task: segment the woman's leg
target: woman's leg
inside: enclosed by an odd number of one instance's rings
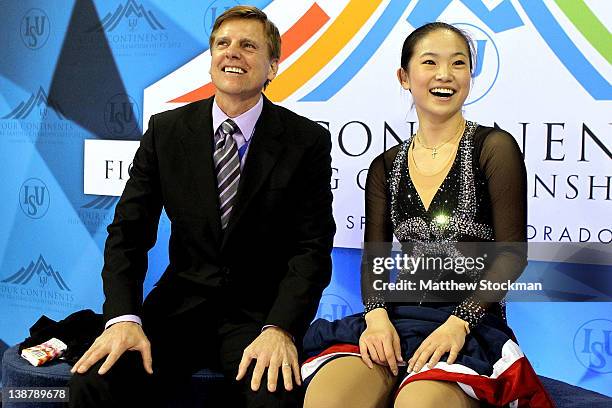
[[[398,378],[393,376],[388,367],[377,365],[372,369],[368,368],[359,356],[347,356],[335,359],[324,365],[315,375],[309,384],[305,394],[304,408],[330,408],[334,407],[345,408],[387,408]]]
[[[409,383],[403,387],[397,397],[394,404],[394,408],[410,408],[414,407],[425,408],[437,408],[441,407],[456,408],[476,408],[480,407],[479,401],[468,396],[456,383],[443,381],[429,380],[420,380]]]

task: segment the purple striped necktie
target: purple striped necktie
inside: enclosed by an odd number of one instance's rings
[[[238,127],[234,121],[227,119],[221,125],[219,129],[219,137],[215,144],[215,149],[213,159],[217,176],[219,199],[221,214],[221,221],[222,229],[226,228],[228,224],[232,208],[238,189],[240,174],[240,160],[236,143],[232,135],[238,131]]]

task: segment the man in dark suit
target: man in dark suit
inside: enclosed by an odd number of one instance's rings
[[[128,181],[108,231],[103,272],[106,329],[74,367],[71,385],[71,406],[161,405],[182,384],[188,383],[191,373],[204,366],[221,368],[236,390],[227,396],[229,406],[293,406],[299,404],[300,379],[297,349],[331,275],[331,249],[335,227],[332,215],[330,135],[322,126],[268,101],[261,92],[276,75],[280,53],[280,34],[264,13],[253,7],[240,6],[228,10],[216,20],[210,40],[212,80],[217,90],[214,97],[152,116],[136,154]],[[147,268],[147,252],[155,243],[158,220],[163,207],[172,224],[169,248],[169,266],[143,304],[142,287]]]

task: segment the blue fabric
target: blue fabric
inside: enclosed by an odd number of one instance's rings
[[[466,337],[466,342],[456,362],[472,369],[482,375],[491,375],[493,371],[493,364],[501,358],[502,346],[510,339],[514,340],[514,335],[504,322],[494,316],[487,314],[483,322]],[[427,336],[448,319],[454,307],[450,306],[436,308],[413,306],[399,306],[390,309],[390,317],[400,337],[404,360],[408,360]],[[321,319],[316,320],[309,329],[304,339],[304,350],[308,357],[315,356],[334,344],[345,343],[358,345],[360,336],[365,328],[365,322],[361,314],[357,314],[332,322]],[[443,356],[440,361],[446,361],[447,356]]]
[[[242,157],[243,158],[246,151],[250,142],[250,138],[246,143],[241,146],[238,150],[240,160],[242,161]]]
[[[1,359],[8,346],[4,341],[0,340],[0,361],[1,363]],[[0,370],[0,390],[2,386],[2,370]],[[0,408],[1,406],[1,401],[0,403]]]
[[[542,383],[556,404],[558,408],[582,408],[586,407],[593,408],[608,408],[612,407],[612,398],[604,395],[559,381],[550,378],[539,376]]]

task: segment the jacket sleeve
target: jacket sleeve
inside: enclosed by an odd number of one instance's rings
[[[148,252],[155,244],[157,237],[157,229],[162,207],[162,201],[155,140],[155,115],[150,119],[148,129],[142,138],[130,169],[130,177],[116,207],[113,221],[109,226],[104,252],[104,264],[102,272],[103,288],[105,297],[103,312],[105,321],[125,314],[141,315],[143,296],[143,284],[148,265]]]
[[[294,202],[295,206],[296,221],[291,238],[295,242],[293,255],[289,260],[286,274],[280,283],[277,296],[264,324],[277,326],[286,330],[298,339],[304,334],[310,322],[314,317],[323,289],[329,284],[331,277],[331,253],[335,228],[332,212],[331,170],[331,138],[329,132],[315,124],[318,137],[305,154],[305,158],[298,170],[295,188],[297,195]]]

